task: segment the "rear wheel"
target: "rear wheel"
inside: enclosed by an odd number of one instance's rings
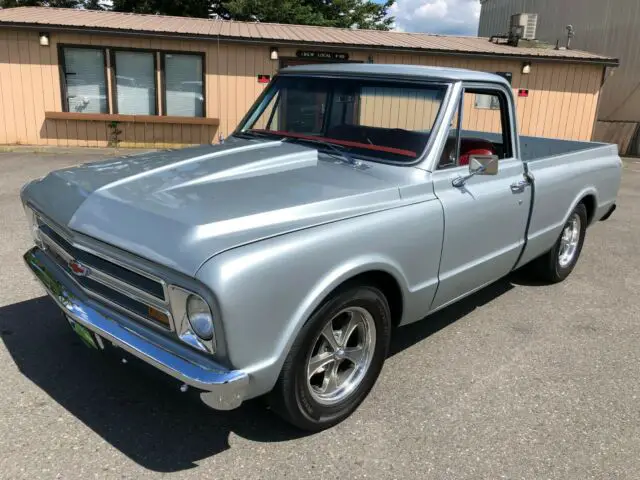
[[[551,283],[557,283],[562,281],[571,273],[577,262],[583,246],[588,219],[585,205],[581,203],[574,210],[569,217],[564,227],[560,236],[551,250],[544,255],[535,260],[533,266],[538,276],[542,279]]]
[[[286,360],[277,383],[269,398],[272,408],[286,420],[304,430],[317,431],[333,426],[349,416],[365,398],[377,379],[388,351],[391,324],[389,307],[383,294],[376,288],[365,286],[357,286],[337,293],[327,300],[311,317],[300,332]]]

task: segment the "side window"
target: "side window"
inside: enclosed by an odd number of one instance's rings
[[[462,105],[462,117],[459,121],[460,106],[454,117],[448,139],[442,154],[438,168],[446,168],[468,165],[470,155],[496,155],[501,159],[511,158],[513,156],[507,97],[501,92],[488,89],[466,89],[463,94]]]

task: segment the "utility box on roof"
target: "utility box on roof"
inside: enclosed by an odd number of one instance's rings
[[[538,14],[532,13],[519,13],[511,16],[510,30],[512,34],[519,34],[522,39],[532,40],[536,38],[536,33]]]

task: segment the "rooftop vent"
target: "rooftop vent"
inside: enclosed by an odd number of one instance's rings
[[[511,36],[517,36],[522,39],[529,40],[535,39],[536,33],[538,14],[532,13],[519,13],[511,16],[510,31]]]

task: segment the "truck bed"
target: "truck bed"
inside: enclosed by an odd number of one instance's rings
[[[546,158],[599,148],[606,147],[601,153],[608,153],[612,145],[603,143],[565,140],[555,139],[542,137],[524,136],[520,136],[521,157],[524,162],[535,162]]]
[[[558,238],[568,215],[579,201],[587,199],[588,205],[589,221],[596,221],[606,214],[615,202],[621,176],[621,165],[616,145],[591,142],[568,141],[536,137],[520,137],[522,158],[533,178],[533,202],[528,233],[527,246],[521,261],[521,265],[544,253]]]

